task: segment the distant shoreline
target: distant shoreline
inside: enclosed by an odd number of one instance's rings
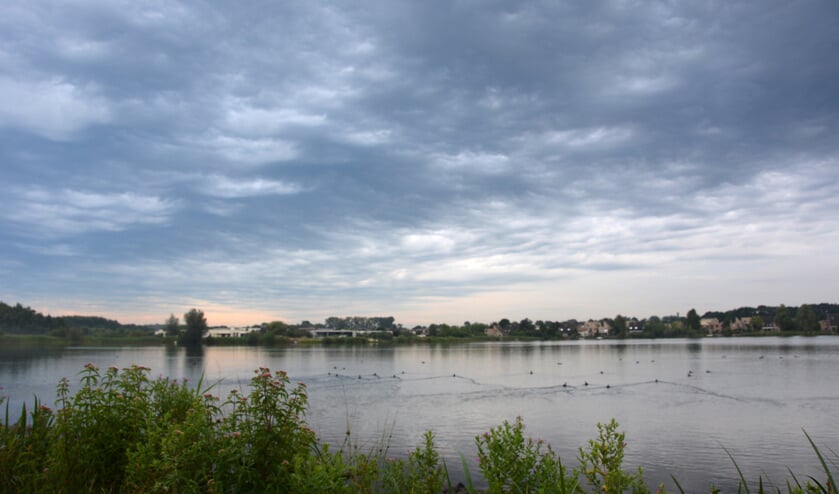
[[[270,343],[265,343],[248,341],[244,338],[211,338],[204,341],[204,347],[223,346],[276,347],[307,346],[393,346],[435,344],[451,344],[485,342],[549,342],[572,341],[620,341],[690,339],[701,340],[710,339],[715,340],[736,337],[758,338],[769,337],[794,337],[839,336],[835,333],[813,332],[750,332],[727,335],[677,336],[669,337],[633,336],[623,338],[608,337],[590,338],[540,338],[529,336],[519,336],[421,337],[408,337],[400,336],[387,339],[356,337],[298,338],[277,337]],[[61,347],[84,346],[177,346],[174,339],[157,336],[83,336],[79,338],[44,335],[12,334],[1,334],[0,340],[4,345]]]

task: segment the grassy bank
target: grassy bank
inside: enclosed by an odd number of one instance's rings
[[[124,369],[112,367],[102,372],[90,363],[80,373],[81,386],[74,395],[69,392],[70,384],[65,378],[58,385],[56,410],[36,401],[24,410],[16,424],[9,423],[8,404],[0,433],[0,493],[71,492],[214,492],[343,493],[454,492],[460,481],[462,491],[475,492],[475,482],[491,493],[665,492],[663,486],[647,486],[639,470],[628,470],[622,465],[626,440],[615,422],[597,425],[597,436],[581,448],[575,462],[563,462],[548,444],[526,438],[522,421],[504,422],[475,438],[479,470],[471,473],[463,457],[454,460],[466,471],[463,479],[452,479],[429,430],[418,447],[405,458],[390,458],[386,443],[365,452],[352,444],[348,436],[344,444],[332,445],[319,441],[304,419],[308,399],[304,383],[292,384],[286,373],[257,369],[245,394],[234,390],[224,398],[214,395],[213,387],[161,378],[150,380],[148,368],[136,366]],[[823,466],[823,479],[790,477],[785,490],[792,493],[837,493],[828,462],[814,444],[814,461]],[[762,478],[751,484],[743,478],[740,488],[744,492],[764,492]]]

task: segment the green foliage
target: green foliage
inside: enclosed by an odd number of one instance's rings
[[[799,331],[811,333],[819,331],[820,327],[819,324],[819,320],[814,310],[810,305],[804,304],[799,307],[796,314],[796,324]]]
[[[408,465],[407,486],[409,492],[424,493],[429,494],[442,492],[445,477],[444,471],[439,454],[436,449],[434,443],[434,433],[427,430],[423,437],[423,446],[417,448],[409,454]]]
[[[184,321],[187,328],[179,340],[179,343],[186,346],[197,346],[201,345],[203,336],[208,330],[207,322],[203,312],[194,308],[184,315]]]
[[[135,366],[121,370],[113,366],[103,374],[91,363],[80,374],[81,387],[74,396],[69,393],[69,381],[63,378],[58,387],[58,409],[54,412],[36,401],[36,409],[28,414],[25,408],[18,422],[11,426],[6,419],[0,431],[0,467],[4,473],[0,482],[1,492],[290,492],[295,467],[308,465],[303,459],[313,453],[315,437],[302,418],[308,403],[303,384],[291,387],[286,373],[258,369],[250,384],[250,396],[242,396],[234,390],[223,403],[206,389],[162,378],[152,381],[148,379],[148,368]]]
[[[179,323],[179,319],[171,313],[169,317],[166,321],[164,326],[165,328],[165,332],[167,336],[174,337],[178,336],[180,328]]]
[[[686,316],[686,324],[688,329],[694,331],[701,331],[701,320],[696,310],[692,308],[688,312]]]
[[[67,326],[62,319],[44,315],[28,307],[24,307],[19,303],[13,306],[0,302],[0,328],[6,332],[14,334],[46,334],[51,331],[58,330],[66,330]]]
[[[621,492],[646,493],[651,492],[643,480],[641,467],[636,473],[629,473],[623,470],[622,466],[626,444],[625,439],[625,433],[618,432],[618,423],[613,419],[609,424],[597,424],[598,432],[598,439],[589,440],[588,449],[581,448],[579,452],[579,459],[581,466],[581,473],[593,490],[599,492]]]
[[[627,328],[627,321],[625,317],[621,315],[617,315],[613,322],[613,326],[615,337],[622,338],[626,337],[628,329]]]
[[[781,305],[777,310],[774,318],[774,322],[782,331],[787,332],[794,331],[796,327],[795,321],[789,310],[785,305]]]
[[[568,474],[567,470],[553,450],[541,440],[525,439],[523,422],[519,416],[513,425],[505,420],[502,425],[476,437],[479,466],[488,486],[488,493],[528,493],[532,492],[545,493],[558,493],[575,492],[578,485],[576,479]]]

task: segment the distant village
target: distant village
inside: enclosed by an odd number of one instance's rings
[[[700,318],[693,309],[685,316],[652,317],[643,319],[619,316],[596,320],[578,321],[573,319],[561,322],[524,319],[520,321],[502,320],[488,324],[466,322],[460,326],[437,324],[407,328],[395,322],[394,317],[329,317],[324,323],[312,324],[308,320],[294,326],[278,322],[239,327],[218,326],[210,327],[204,337],[214,339],[239,338],[274,331],[278,336],[321,338],[339,338],[346,337],[382,339],[383,334],[394,337],[403,336],[423,338],[428,337],[507,337],[526,336],[547,339],[603,338],[626,337],[728,336],[746,334],[835,334],[839,333],[839,306],[832,304],[820,304],[815,306],[803,305],[797,308],[777,307],[742,308],[724,313],[707,313]],[[154,333],[162,337],[166,332],[161,328]]]

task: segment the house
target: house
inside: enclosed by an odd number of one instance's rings
[[[231,327],[222,326],[209,328],[204,337],[221,338],[236,338],[241,337],[255,331],[260,331],[260,326],[238,327],[229,328]]]
[[[487,327],[484,331],[486,336],[496,337],[500,337],[504,335],[503,334],[501,330],[497,325],[492,325],[494,326]]]
[[[746,332],[751,331],[752,317],[738,317],[731,323],[730,327],[732,331],[737,332]]]
[[[780,331],[780,327],[773,321],[772,322],[764,323],[764,325],[761,329],[761,331],[766,332],[778,332]]]
[[[596,321],[590,320],[583,323],[578,327],[578,332],[581,336],[586,337],[607,336],[610,332],[612,328],[606,320]]]
[[[717,334],[721,334],[723,330],[723,326],[721,322],[716,318],[702,318],[700,321],[700,325],[703,330],[707,331],[707,333],[712,335]]]
[[[839,314],[827,314],[826,319],[819,321],[821,332],[839,333]]]

